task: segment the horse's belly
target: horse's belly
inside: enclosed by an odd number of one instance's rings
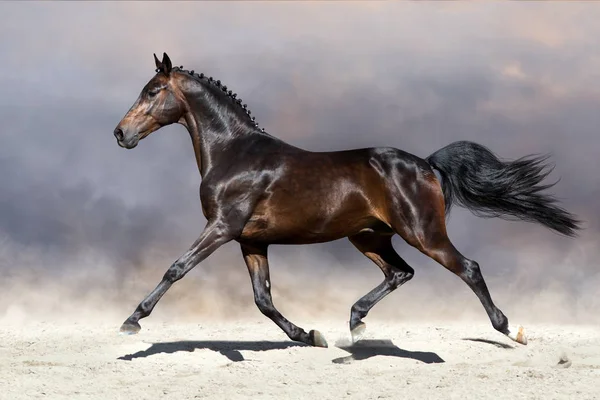
[[[328,242],[352,235],[366,229],[384,229],[383,224],[378,219],[367,213],[362,213],[358,215],[343,215],[329,217],[307,216],[300,213],[280,215],[255,215],[248,221],[243,230],[241,240],[275,244],[304,244]]]

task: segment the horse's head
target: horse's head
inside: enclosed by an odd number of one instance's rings
[[[180,121],[185,111],[185,103],[183,95],[177,86],[176,74],[172,74],[172,64],[167,54],[164,52],[162,62],[154,55],[157,74],[145,85],[138,98],[127,113],[119,123],[114,131],[119,146],[129,149],[136,147],[139,141],[162,127]]]

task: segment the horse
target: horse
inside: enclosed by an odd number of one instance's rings
[[[362,339],[366,326],[363,320],[374,305],[413,277],[415,271],[392,247],[392,238],[395,234],[463,280],[480,300],[494,329],[520,344],[527,345],[526,333],[522,325],[512,325],[492,300],[478,263],[462,255],[447,236],[446,219],[454,203],[484,218],[496,217],[538,223],[561,235],[576,238],[581,222],[545,191],[557,183],[541,184],[554,167],[547,164],[548,155],[529,155],[512,161],[501,159],[485,146],[469,141],[455,141],[424,159],[394,147],[377,147],[324,152],[313,152],[291,145],[261,129],[248,108],[227,86],[210,76],[173,66],[168,54],[164,53],[161,61],[154,53],[155,73],[113,132],[119,146],[126,149],[134,149],[141,140],[162,127],[176,123],[183,125],[190,135],[201,180],[199,192],[202,210],[207,222],[197,241],[166,270],[160,282],[141,302],[120,328],[120,334],[135,334],[141,330],[139,320],[149,316],[160,299],[173,284],[226,243],[237,240],[250,276],[256,306],[292,340],[316,347],[328,347],[324,336],[317,330],[306,331],[283,316],[273,304],[269,271],[268,245],[301,245],[326,242],[346,238],[363,254],[380,268],[384,276],[382,282],[351,306],[349,327],[353,343]]]

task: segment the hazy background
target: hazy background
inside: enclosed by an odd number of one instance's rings
[[[309,150],[332,150],[376,146],[394,146],[424,157],[452,141],[465,139],[484,144],[505,158],[551,152],[556,168],[550,179],[562,178],[553,190],[567,208],[585,221],[586,229],[578,239],[567,239],[529,223],[479,219],[457,207],[449,223],[450,238],[465,255],[479,262],[498,306],[515,322],[598,322],[600,276],[598,271],[600,107],[600,7],[592,3],[557,2],[533,3],[237,3],[233,2],[141,3],[2,3],[0,10],[0,317],[21,319],[95,316],[119,324],[160,279],[168,267],[196,238],[204,227],[198,196],[199,178],[188,133],[179,125],[158,130],[131,152],[117,147],[112,131],[154,73],[153,53],[167,52],[175,64],[214,76],[238,93],[269,133]],[[294,322],[315,317],[347,319],[351,304],[381,281],[381,271],[344,240],[314,246],[275,246],[270,249],[275,304]],[[229,243],[175,285],[156,308],[153,319],[260,316],[253,303],[251,287],[237,243]],[[488,321],[480,302],[462,281],[399,240],[394,241],[400,254],[416,269],[415,279],[380,303],[369,315],[373,318],[465,318]]]

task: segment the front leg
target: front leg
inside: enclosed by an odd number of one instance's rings
[[[254,295],[255,302],[260,311],[269,318],[276,324],[287,334],[290,339],[318,347],[328,347],[327,343],[321,333],[313,329],[308,333],[285,318],[275,307],[272,300],[271,291],[271,285],[269,275],[269,266],[267,256],[267,246],[253,246],[242,243],[241,248],[251,279]]]
[[[135,311],[123,324],[120,329],[121,334],[136,334],[141,328],[138,321],[143,318],[149,316],[153,309],[161,298],[172,285],[175,282],[184,277],[187,273],[221,246],[235,238],[240,233],[230,224],[225,223],[222,221],[209,221],[206,226],[203,232],[190,249],[173,264],[164,275],[161,281],[157,286],[138,306]]]

